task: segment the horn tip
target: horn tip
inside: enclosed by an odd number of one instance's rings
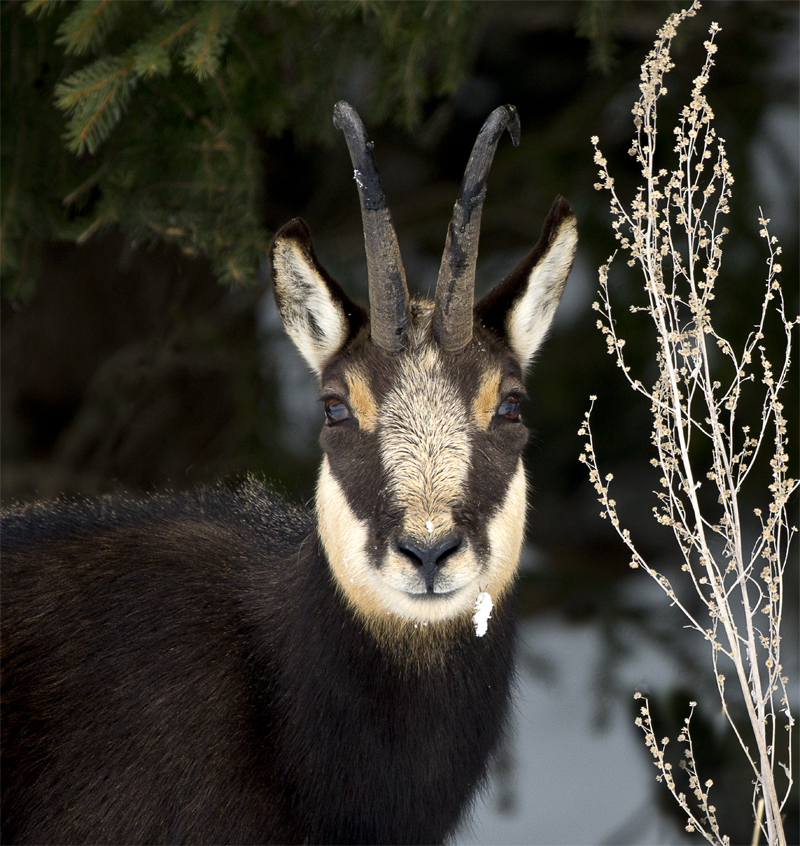
[[[520,142],[521,128],[518,110],[511,104],[504,105],[508,115],[508,121],[507,128],[514,146],[518,146]]]
[[[339,100],[335,105],[333,111],[333,123],[336,128],[341,130],[343,127],[342,123],[350,113],[354,112],[353,108],[350,104],[343,100]]]

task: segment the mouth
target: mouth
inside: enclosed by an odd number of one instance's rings
[[[407,591],[406,594],[414,599],[429,602],[435,602],[441,599],[448,599],[453,597],[460,592],[460,588],[455,590],[445,591],[437,591],[415,592]]]
[[[428,624],[450,619],[467,612],[472,608],[477,589],[473,591],[473,582],[463,585],[453,586],[452,581],[445,590],[428,592],[423,584],[410,584],[390,586],[384,582],[384,587],[390,589],[383,594],[387,611],[397,614],[401,617],[416,622]]]

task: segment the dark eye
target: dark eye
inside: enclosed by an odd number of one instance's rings
[[[519,419],[520,415],[520,410],[521,398],[519,394],[514,393],[507,396],[497,409],[496,416],[515,421]]]
[[[340,400],[334,397],[326,397],[324,401],[325,414],[329,425],[334,425],[350,418],[350,412],[347,406]]]

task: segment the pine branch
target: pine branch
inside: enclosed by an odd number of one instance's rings
[[[81,0],[75,6],[73,11],[62,21],[55,43],[63,46],[67,55],[83,55],[98,47],[119,18],[122,11],[122,4],[113,0]]]
[[[229,2],[208,2],[201,4],[201,10],[197,16],[194,34],[183,55],[183,66],[201,82],[214,75],[218,70],[221,56],[235,24],[239,10],[238,3]]]
[[[133,50],[131,56],[133,72],[138,79],[147,80],[157,76],[169,76],[171,69],[171,61],[168,51],[158,45],[143,43],[136,46]]]
[[[176,28],[170,21],[167,27],[167,32],[159,41],[159,46],[165,49],[168,47],[173,46],[173,42],[178,43],[181,38],[187,35],[192,28],[197,24],[197,16],[194,16],[181,23]],[[157,27],[154,32],[158,31]]]
[[[65,137],[69,150],[77,154],[94,153],[100,144],[105,140],[124,114],[129,100],[134,79],[134,62],[115,57],[100,59],[72,74],[66,81],[55,87],[55,100],[57,107],[70,116]]]
[[[17,131],[28,112],[40,143],[26,152],[16,203],[8,175],[12,162],[5,158],[3,253],[4,287],[11,285],[14,269],[24,266],[26,232],[33,227],[37,246],[52,236],[86,240],[107,225],[118,225],[128,236],[145,241],[169,241],[189,255],[207,254],[223,282],[239,285],[252,282],[267,239],[262,220],[262,139],[292,129],[300,143],[317,143],[334,135],[329,113],[353,67],[365,63],[375,68],[367,114],[374,123],[377,106],[403,123],[414,124],[426,97],[448,95],[463,77],[473,5],[458,0],[429,4],[387,4],[370,0],[294,4],[212,0],[141,2],[86,0],[64,5],[61,0],[31,0],[10,12],[29,44],[19,84],[7,73],[3,79],[4,97],[13,90]],[[87,55],[89,59],[75,71],[66,56]],[[40,88],[43,67],[49,87]],[[8,257],[16,262],[10,276]],[[30,90],[42,91],[31,100]]]
[[[36,13],[41,17],[45,17],[64,4],[65,0],[26,0],[23,6],[24,10],[27,15],[32,15]]]

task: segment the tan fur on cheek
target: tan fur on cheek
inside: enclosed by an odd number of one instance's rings
[[[359,422],[360,427],[364,430],[372,432],[376,431],[379,417],[377,403],[364,374],[360,368],[353,368],[347,372],[346,377],[350,402]]]
[[[482,375],[478,389],[472,403],[471,413],[472,421],[476,427],[482,430],[488,429],[497,407],[499,389],[501,377],[501,370],[496,367]]]
[[[488,526],[488,534],[490,549],[490,560],[483,589],[490,593],[494,601],[506,592],[513,583],[517,572],[525,530],[526,504],[526,479],[522,459],[519,459],[518,465],[510,484],[501,508],[490,520]]]

